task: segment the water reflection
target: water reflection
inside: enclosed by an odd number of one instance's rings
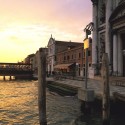
[[[35,86],[35,83],[31,82],[21,81],[22,82],[18,82],[10,81],[12,82],[4,81],[6,82],[0,81],[0,115],[0,123],[8,125],[17,124],[29,124],[33,123],[34,124],[38,123],[37,103],[37,90]]]
[[[37,81],[2,81],[1,79],[0,84],[0,125],[39,125],[38,110],[38,101],[37,97],[38,97],[37,85]],[[47,90],[47,117],[47,124],[50,125],[100,125],[102,124],[101,117],[101,113],[95,111],[93,115],[87,116],[81,115],[80,108],[80,103],[75,95],[75,97],[64,97],[59,95],[55,93],[53,93]],[[125,121],[124,116],[122,117],[116,114],[111,116],[111,125],[124,125]]]
[[[39,124],[38,115],[37,96],[37,82],[31,81],[33,82],[23,81],[0,81],[0,124],[3,125],[37,125]],[[47,90],[47,119],[48,125],[70,125],[71,121],[73,121],[79,114],[79,103],[77,103],[77,98],[73,97],[63,97],[58,95],[54,93],[52,93]]]

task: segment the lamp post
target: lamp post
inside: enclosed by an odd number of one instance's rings
[[[86,29],[85,33],[86,31],[86,39],[85,37],[84,42],[85,56],[85,89],[87,89],[87,85],[88,73],[88,54],[89,42],[88,35],[92,34],[91,33],[91,31],[87,29]]]
[[[84,42],[85,56],[85,84],[84,88],[82,87],[78,89],[78,99],[82,100],[81,105],[81,109],[84,113],[86,115],[91,113],[91,108],[92,108],[91,106],[94,100],[94,90],[91,89],[87,87],[88,73],[88,55],[89,41],[88,35],[90,35],[92,30],[93,23],[90,23],[89,26],[88,24],[84,30],[86,34],[86,37],[83,42]]]

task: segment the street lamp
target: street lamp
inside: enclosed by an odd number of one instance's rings
[[[91,35],[91,31],[93,31],[93,24],[94,26],[93,22],[90,22],[86,27],[84,30],[84,31],[86,34],[86,39],[85,37],[84,42],[85,56],[85,61],[86,59],[85,64],[85,89],[87,89],[87,83],[88,69],[88,52],[89,44],[89,40],[88,35]]]
[[[93,23],[92,22],[88,24],[84,30],[85,34],[86,32],[86,38],[82,41],[84,42],[85,56],[85,88],[83,88],[83,87],[78,89],[78,99],[82,100],[84,106],[83,107],[84,113],[86,114],[90,113],[91,107],[91,102],[95,101],[94,100],[94,90],[90,89],[87,88],[87,84],[88,70],[88,55],[89,41],[88,35],[91,35],[91,31],[93,30]]]
[[[85,37],[84,42],[85,56],[85,89],[87,89],[87,84],[88,70],[88,52],[89,44],[89,40],[88,35],[92,34],[91,33],[91,31],[87,29],[85,30],[86,34],[86,39]]]

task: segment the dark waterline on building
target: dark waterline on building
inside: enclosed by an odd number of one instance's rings
[[[1,79],[0,84],[0,124],[3,125],[39,125],[38,111],[37,100],[37,81],[2,81]],[[80,102],[77,98],[77,96],[69,97],[64,97],[57,94],[49,91],[47,89],[47,124],[50,125],[101,125],[102,123],[101,117],[101,113],[99,110],[98,112],[94,111],[92,115],[86,116],[82,115],[80,111]],[[115,114],[116,115],[112,115],[111,120],[111,125],[124,125],[125,123],[124,116],[120,116]]]

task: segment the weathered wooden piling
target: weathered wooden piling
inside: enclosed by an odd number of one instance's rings
[[[4,82],[6,79],[6,77],[4,75],[3,78]]]
[[[104,53],[102,59],[102,64],[101,71],[102,79],[103,89],[102,104],[102,113],[103,125],[110,125],[110,96],[109,81],[109,69],[108,54],[106,53]]]
[[[11,82],[12,79],[10,75],[9,79]]]
[[[40,51],[39,49],[38,64],[38,100],[39,114],[39,121],[40,125],[47,125],[46,114],[46,56],[44,52],[45,51]]]

